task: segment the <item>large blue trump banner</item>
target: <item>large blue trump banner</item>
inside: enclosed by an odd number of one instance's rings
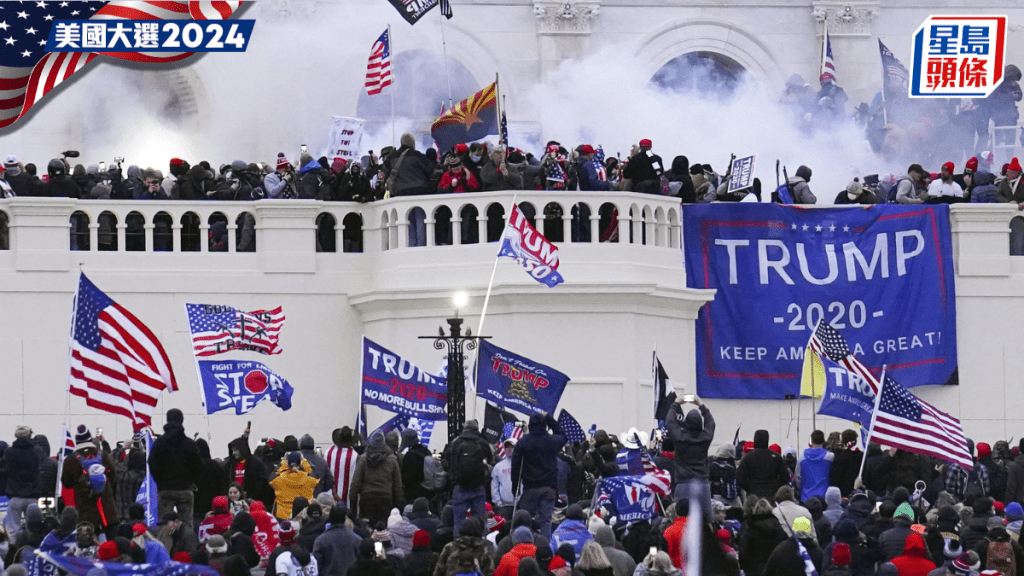
[[[364,337],[363,342],[362,376],[362,404],[374,405],[389,411],[426,420],[443,420],[447,418],[445,407],[447,399],[446,383],[383,347]]]
[[[553,414],[569,379],[566,375],[552,368],[491,344],[486,341],[481,341],[477,376],[478,396],[490,401],[505,409],[514,410],[527,415],[543,412]]]
[[[689,287],[717,289],[714,300],[701,309],[696,327],[697,392],[707,398],[781,399],[799,393],[802,358],[810,335],[819,319],[846,333],[852,353],[878,376],[884,363],[892,375],[909,386],[956,382],[956,316],[948,206],[909,206],[887,205],[841,208],[807,208],[749,203],[684,206],[685,261]]]

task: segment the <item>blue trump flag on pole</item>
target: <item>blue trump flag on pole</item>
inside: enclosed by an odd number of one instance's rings
[[[147,449],[146,453],[147,457],[146,476],[135,498],[135,502],[142,505],[145,509],[146,525],[151,526],[155,525],[159,520],[158,512],[157,489],[153,478],[150,473],[148,461],[148,456],[151,452],[153,441],[152,435],[147,428],[144,432]]]
[[[876,395],[870,382],[857,373],[823,356],[818,356],[824,366],[825,382],[824,391],[817,412],[819,414],[832,416],[860,424],[865,429],[869,427]]]
[[[846,333],[851,351],[876,378],[883,365],[908,386],[956,383],[957,354],[955,293],[948,205],[909,206],[893,205],[823,208],[739,203],[683,206],[684,251],[688,287],[716,290],[713,300],[700,309],[696,326],[697,393],[704,398],[782,399],[799,393],[801,369],[808,337],[820,321]]]
[[[553,287],[564,281],[558,271],[559,263],[559,250],[531,225],[517,205],[513,205],[506,227],[500,240],[498,257],[508,257],[515,260],[537,281],[549,287]]]
[[[447,392],[446,383],[385,348],[364,337],[363,342],[362,375],[362,404],[377,406],[385,410],[427,420],[443,420],[447,418],[445,406],[447,401]]]
[[[541,412],[554,413],[565,387],[569,381],[569,377],[559,371],[498,347],[485,340],[480,342],[477,383],[477,395],[503,408],[517,411],[529,415]]]
[[[291,398],[294,391],[291,385],[282,377],[271,370],[264,364],[252,361],[224,360],[211,361],[199,360],[197,366],[206,406],[207,414],[233,408],[237,415],[248,413],[261,401],[268,400],[283,410],[291,409]]]

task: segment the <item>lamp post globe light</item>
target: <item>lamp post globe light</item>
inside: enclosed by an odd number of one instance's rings
[[[469,299],[467,292],[460,291],[452,294],[451,301],[455,309],[454,316],[446,319],[448,326],[448,335],[441,326],[437,336],[420,336],[421,339],[434,339],[433,346],[438,350],[447,350],[447,398],[448,442],[453,441],[459,434],[466,417],[466,401],[464,363],[464,351],[477,349],[479,339],[490,338],[485,336],[473,336],[470,328],[466,328],[463,335],[463,320],[458,313],[468,305]]]

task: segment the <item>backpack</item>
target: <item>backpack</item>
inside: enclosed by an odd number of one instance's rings
[[[479,442],[472,440],[462,440],[456,446],[453,461],[453,466],[456,484],[466,487],[473,487],[485,485],[487,478],[487,468],[484,454]]]
[[[710,478],[710,488],[712,495],[718,495],[723,497],[728,500],[734,500],[738,495],[738,491],[736,477],[736,467],[728,463],[722,462],[715,458],[710,460],[709,480]]]
[[[394,195],[395,191],[394,189],[399,173],[399,171],[409,150],[407,150],[402,152],[393,166],[391,167],[389,175],[385,183],[385,190],[389,197]]]
[[[1011,542],[1005,542],[993,541],[988,544],[985,569],[992,569],[997,570],[1005,575],[1011,575],[1017,573],[1015,558]]]
[[[909,180],[909,177],[904,176],[896,180],[891,187],[887,190],[885,194],[884,203],[896,203],[898,188],[901,182]]]
[[[984,490],[981,483],[978,473],[972,470],[968,473],[968,477],[964,491],[964,501],[973,504],[977,499],[985,496]]]
[[[779,186],[773,194],[773,201],[782,204],[794,204],[793,199],[787,183]]]
[[[102,456],[98,454],[91,458],[82,458],[80,462],[83,469],[84,473],[88,475],[91,487],[94,493],[100,494],[105,491],[106,478],[105,467],[102,461]]]
[[[424,479],[419,486],[430,491],[438,491],[444,489],[447,483],[447,473],[439,461],[431,455],[424,457],[423,466],[423,475]]]

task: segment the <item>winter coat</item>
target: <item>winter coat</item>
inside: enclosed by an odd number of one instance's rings
[[[413,549],[411,553],[405,556],[403,560],[404,566],[404,576],[433,576],[437,564],[438,554],[430,550],[430,547],[420,547]]]
[[[430,450],[418,442],[415,446],[410,447],[401,459],[401,471],[403,488],[408,502],[420,497],[431,497],[431,492],[421,486],[424,479],[424,460],[431,455]]]
[[[40,463],[42,456],[30,438],[17,438],[6,452],[7,479],[6,492],[7,497],[37,498],[41,495],[40,474]],[[54,486],[47,487],[52,490]]]
[[[773,513],[778,520],[783,529],[788,535],[792,536],[792,525],[794,520],[801,517],[808,519],[813,525],[813,516],[807,508],[795,502],[787,500],[778,503],[776,507],[773,509]]]
[[[824,497],[825,492],[829,485],[831,467],[834,455],[823,447],[811,447],[804,450],[803,458],[797,465],[795,477],[795,481],[800,490],[800,501],[806,501],[813,497]]]
[[[386,164],[386,173],[390,174],[398,165],[398,173],[396,174],[391,197],[420,195],[433,193],[435,190],[430,190],[428,184],[433,171],[433,166],[427,157],[421,152],[403,145],[388,157]]]
[[[763,573],[764,567],[776,546],[788,538],[777,518],[771,513],[752,515],[744,522],[740,530],[738,539],[739,545],[738,553],[741,567],[747,575],[758,576]]]
[[[339,525],[333,525],[329,528],[315,540],[312,553],[317,560],[320,573],[324,576],[344,576],[349,568],[356,563],[361,539],[343,524]]]
[[[523,176],[521,172],[514,169],[506,160],[507,175],[500,172],[492,160],[481,166],[480,177],[482,184],[482,189],[486,191],[513,190],[520,190],[524,188]]]
[[[74,489],[75,505],[79,513],[79,522],[90,522],[96,527],[98,532],[105,528],[118,522],[118,518],[114,494],[115,476],[115,464],[108,454],[102,453],[102,462],[106,469],[106,480],[104,490],[101,494],[94,493],[88,475],[79,458],[80,452],[76,452],[65,458],[61,478],[61,482],[65,487]]]
[[[613,183],[608,181],[605,169],[597,160],[583,161],[579,162],[579,186],[581,191],[607,191],[615,189]]]
[[[634,184],[645,181],[658,180],[664,171],[664,166],[661,157],[647,150],[639,152],[630,158],[623,171],[622,178],[632,180]]]
[[[255,532],[256,524],[251,515],[246,512],[241,512],[235,516],[229,529],[224,535],[229,547],[229,553],[242,556],[249,568],[255,568],[260,563],[260,556],[256,550],[252,537]]]
[[[932,570],[937,567],[932,561],[927,559],[923,537],[919,534],[915,532],[910,534],[906,539],[903,555],[894,558],[890,561],[899,569],[899,576],[925,576]]]
[[[433,576],[457,576],[458,556],[463,552],[469,552],[477,560],[480,572],[485,576],[492,576],[494,572],[494,565],[493,560],[483,539],[471,536],[461,536],[445,545],[440,555]]]
[[[269,471],[264,463],[260,459],[253,456],[246,437],[239,437],[229,443],[228,448],[229,455],[224,464],[225,482],[229,484],[236,481],[235,470],[238,463],[231,454],[233,448],[239,448],[241,455],[241,459],[244,463],[243,490],[247,497],[262,501],[266,507],[272,507],[274,500],[274,492],[268,484]]]
[[[764,576],[805,576],[804,563],[800,555],[796,541],[792,538],[789,538],[777,545],[765,565]],[[804,545],[811,560],[819,574],[821,573],[823,556],[822,550],[812,538],[800,538],[800,542]]]
[[[303,458],[310,464],[311,470],[310,475],[320,481],[313,494],[318,494],[331,486],[333,481],[333,476],[325,459],[316,453],[314,440],[310,435],[306,434],[299,439],[299,450]]]
[[[864,454],[861,450],[843,449],[835,454],[832,463],[829,481],[829,485],[838,487],[842,497],[848,497],[853,490],[857,475],[860,471],[860,465]]]
[[[787,184],[794,204],[816,204],[816,197],[811,191],[808,184],[804,178],[800,176],[795,176],[788,179]]]
[[[438,185],[437,193],[459,193],[480,191],[480,183],[471,171],[464,169],[460,172],[456,173],[449,170],[444,172]]]
[[[708,450],[713,440],[716,426],[715,421],[706,405],[702,405],[696,410],[690,410],[687,414],[682,414],[682,403],[673,403],[665,418],[665,424],[668,435],[672,438],[675,444],[674,454],[675,464],[674,482],[678,484],[686,482],[692,479],[708,480],[708,468],[707,464]]]
[[[510,551],[503,555],[497,567],[494,572],[494,576],[516,576],[518,566],[524,558],[535,558],[537,548],[535,544],[531,543],[521,543],[515,545]]]
[[[613,568],[615,576],[631,576],[636,568],[636,563],[627,552],[617,547],[612,527],[607,525],[599,527],[595,536],[595,541],[601,545]]]
[[[55,458],[50,458],[50,446],[46,435],[37,435],[32,439],[41,454],[39,478],[41,490],[48,490],[56,485],[58,479],[57,474],[58,464]]]
[[[197,490],[194,497],[194,512],[197,517],[202,517],[212,509],[212,501],[216,496],[226,494],[229,483],[222,467],[219,463],[211,458],[209,445],[204,439],[196,440],[196,446],[200,456],[200,472],[197,480]]]
[[[690,166],[688,158],[682,155],[674,157],[671,168],[665,175],[669,182],[680,182],[680,188],[676,195],[682,203],[695,203],[697,200],[693,181],[689,172]]]
[[[763,430],[758,430],[755,434],[754,439],[755,449],[744,455],[740,461],[737,470],[737,480],[739,487],[747,492],[769,500],[773,503],[775,492],[783,485],[788,484],[790,477],[789,470],[781,456],[772,451],[768,447],[768,432]]]
[[[823,515],[830,523],[834,527],[838,523],[844,512],[842,505],[842,497],[839,488],[835,486],[829,486],[825,494],[825,501],[827,508],[823,511]]]
[[[283,470],[279,470],[279,475],[269,482],[275,493],[275,514],[277,518],[287,520],[291,519],[292,513],[292,505],[295,498],[300,496],[309,500],[313,500],[313,490],[319,481],[308,473],[311,469],[308,463],[303,460],[301,469],[295,470],[291,469],[286,463],[282,463]]]
[[[973,203],[995,203],[1000,201],[997,195],[997,187],[994,185],[995,177],[992,173],[986,172],[977,172],[973,178],[973,186],[970,192],[971,197],[970,200]]]
[[[390,498],[394,504],[403,499],[404,492],[398,460],[382,442],[378,445],[371,443],[364,454],[359,457],[350,487],[350,501],[356,502],[355,498],[359,496],[365,497],[370,496]]]
[[[588,530],[586,525],[583,521],[566,519],[551,533],[551,544],[552,550],[556,550],[562,543],[568,543],[572,545],[577,559],[579,559],[583,546],[589,541],[594,540],[593,536]]]
[[[322,199],[322,193],[329,190],[328,179],[329,171],[325,170],[314,158],[300,168],[296,174],[296,187],[299,199]]]
[[[194,490],[202,469],[202,464],[198,448],[193,440],[185,435],[184,429],[180,423],[171,422],[164,425],[164,434],[154,441],[149,457],[149,469],[159,491],[168,490]]]
[[[553,416],[549,414],[543,419],[538,415],[531,416],[528,427],[529,432],[521,438],[513,450],[512,463],[512,485],[519,485],[521,480],[523,491],[544,487],[557,488],[557,464],[558,454],[567,441],[561,428]],[[553,433],[547,432],[549,426]]]
[[[211,536],[226,533],[231,526],[234,519],[230,512],[227,511],[223,512],[216,512],[205,517],[198,527],[198,534],[201,543],[205,543]]]
[[[845,541],[837,539],[837,541],[829,544],[823,549],[823,567],[826,571],[833,566],[831,561],[833,549],[836,543],[841,541],[847,544],[850,549],[851,562],[848,568],[852,576],[874,576],[876,572],[876,564],[885,561],[876,543],[872,541],[865,542],[858,539],[854,541]]]
[[[910,524],[901,517],[898,522],[891,528],[882,533],[878,539],[881,550],[886,560],[891,560],[904,552],[907,538],[913,532],[910,528]]]

